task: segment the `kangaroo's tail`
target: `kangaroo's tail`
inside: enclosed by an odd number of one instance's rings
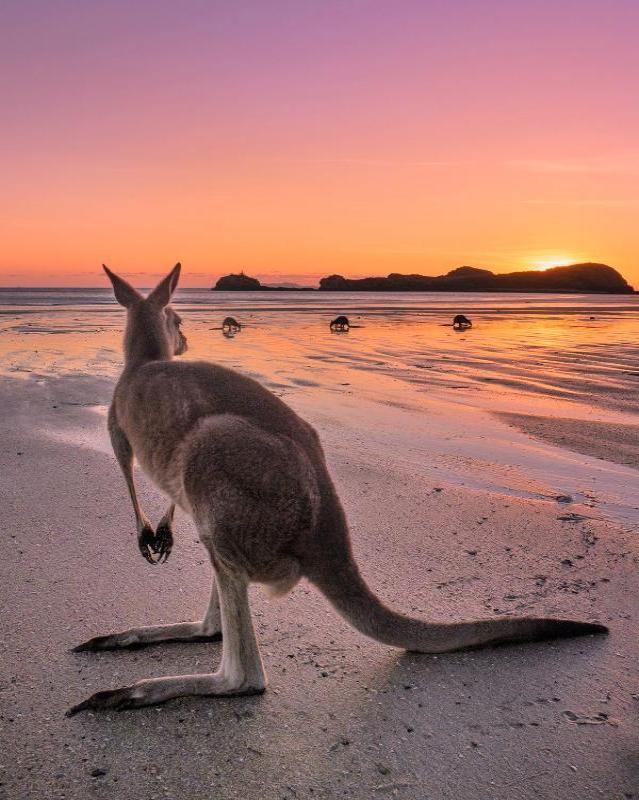
[[[310,581],[316,585],[344,618],[360,632],[387,645],[423,653],[440,653],[512,642],[535,641],[556,638],[607,633],[608,629],[604,625],[565,619],[526,617],[510,617],[454,623],[430,623],[411,618],[387,608],[369,588],[362,577],[352,555],[346,532],[342,541],[340,537],[332,537],[331,547],[315,553],[312,564],[305,565],[304,571]]]

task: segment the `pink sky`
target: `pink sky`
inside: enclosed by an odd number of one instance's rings
[[[609,262],[639,286],[637,215],[639,208],[639,104],[636,99],[639,70],[639,4],[632,0],[403,2],[352,0],[269,2],[28,2],[3,2],[0,30],[0,91],[3,109],[0,156],[0,285],[105,285],[99,266],[104,261],[144,285],[181,259],[186,285],[209,285],[216,276],[241,269],[265,279],[313,283],[318,276],[337,272],[351,276],[406,272],[439,273],[464,263],[504,271],[586,259]]]

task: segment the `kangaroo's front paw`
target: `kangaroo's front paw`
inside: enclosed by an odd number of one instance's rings
[[[72,716],[79,712],[86,710],[113,710],[117,711],[139,707],[149,704],[145,697],[145,693],[143,689],[134,684],[134,685],[112,690],[97,692],[84,701],[72,707],[66,712],[66,716]]]
[[[173,544],[173,534],[172,529],[168,523],[164,522],[160,522],[156,532],[153,547],[154,552],[157,556],[157,561],[154,563],[162,563],[166,562],[172,550]]]
[[[145,525],[138,533],[138,545],[140,552],[147,562],[154,565],[156,562],[153,557],[153,553],[157,552],[155,547],[156,535],[155,533],[149,525]]]

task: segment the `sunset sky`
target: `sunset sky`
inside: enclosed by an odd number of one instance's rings
[[[314,284],[319,276],[337,272],[348,276],[379,275],[393,271],[437,274],[464,263],[504,271],[585,260],[605,261],[639,287],[639,4],[636,0],[278,0],[171,1],[5,0],[0,8],[0,242],[0,285],[107,285],[99,266],[103,261],[144,287],[179,259],[184,265],[184,285],[208,286],[216,276],[240,269],[264,279]]]

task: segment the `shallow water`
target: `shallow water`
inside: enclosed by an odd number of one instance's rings
[[[639,406],[639,299],[632,296],[438,293],[218,293],[184,289],[176,297],[189,341],[189,357],[213,360],[256,377],[317,424],[343,425],[380,447],[392,449],[427,475],[481,489],[545,498],[564,493],[634,525],[639,522],[634,490],[636,471],[623,465],[563,449],[553,444],[532,439],[485,412],[512,412],[552,420],[564,419],[603,423],[592,427],[592,437],[605,437],[615,424],[636,425]],[[53,377],[94,375],[114,378],[120,370],[124,313],[107,290],[0,290],[0,368],[5,375],[42,380]],[[347,333],[330,333],[328,322],[339,313],[347,313],[354,327]],[[220,325],[227,313],[243,322],[242,332],[232,337],[223,336]],[[463,333],[451,329],[452,316],[461,311],[473,319],[473,328]]]
[[[563,412],[562,401],[570,401],[569,413],[576,413],[576,403],[603,405],[618,418],[637,411],[639,376],[639,297],[600,295],[555,295],[467,293],[218,293],[200,290],[182,290],[176,296],[189,338],[191,355],[243,366],[271,383],[294,386],[324,383],[345,369],[369,373],[373,389],[375,375],[387,375],[410,384],[418,391],[448,390],[455,393],[458,402],[504,410],[520,410],[554,401],[555,412]],[[120,366],[120,339],[124,316],[107,289],[12,290],[2,289],[0,293],[0,353],[3,371],[71,371],[98,368],[112,374]],[[228,313],[240,319],[245,328],[232,339],[223,337],[217,328]],[[328,322],[339,313],[347,313],[355,326],[347,333],[329,333]],[[457,333],[450,326],[453,314],[462,311],[475,320],[472,330]],[[301,374],[312,368],[315,379]]]

